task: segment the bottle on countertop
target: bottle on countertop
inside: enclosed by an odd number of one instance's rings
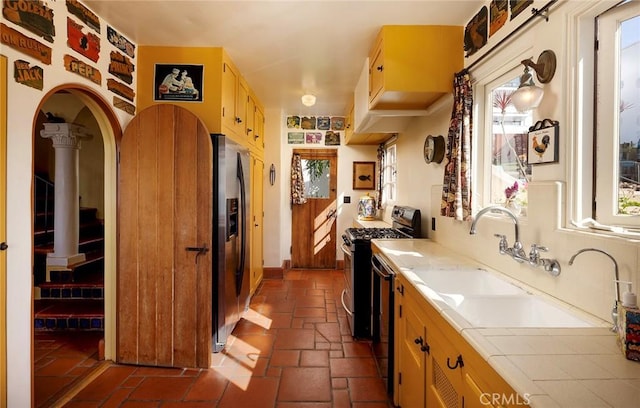
[[[618,342],[625,357],[630,360],[640,361],[640,311],[637,306],[637,296],[632,290],[632,282],[626,281],[617,281],[616,283],[627,284],[627,291],[623,293],[621,302],[618,305]]]

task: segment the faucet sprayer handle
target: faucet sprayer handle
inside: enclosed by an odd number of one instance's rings
[[[531,245],[532,249],[536,249],[540,251],[547,252],[548,250],[548,248],[544,246],[539,245],[534,243],[534,244]]]
[[[501,234],[494,234],[495,237],[500,238],[499,246],[499,250],[500,254],[504,254],[508,248],[508,243],[505,235]]]

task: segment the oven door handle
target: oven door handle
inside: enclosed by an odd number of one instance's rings
[[[351,251],[349,247],[345,244],[343,244],[345,243],[341,244],[341,250],[343,251],[344,255],[351,256]]]
[[[389,267],[378,255],[374,255],[371,260],[372,268],[376,273],[378,275],[385,280],[391,280],[394,274]]]
[[[347,290],[346,288],[344,289],[343,290],[341,296],[341,302],[344,309],[349,316],[353,316],[353,312],[350,310],[349,309],[345,302],[344,297]]]

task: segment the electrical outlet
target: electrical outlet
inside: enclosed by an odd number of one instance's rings
[[[343,203],[350,203],[351,201],[351,197],[349,196],[344,196]]]

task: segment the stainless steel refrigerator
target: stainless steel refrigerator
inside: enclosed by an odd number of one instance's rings
[[[223,349],[229,336],[249,305],[249,266],[249,241],[248,230],[250,189],[249,184],[249,151],[221,134],[212,134],[214,161],[213,193],[214,199],[213,239],[214,243],[213,276],[213,326],[212,351],[219,352]]]

